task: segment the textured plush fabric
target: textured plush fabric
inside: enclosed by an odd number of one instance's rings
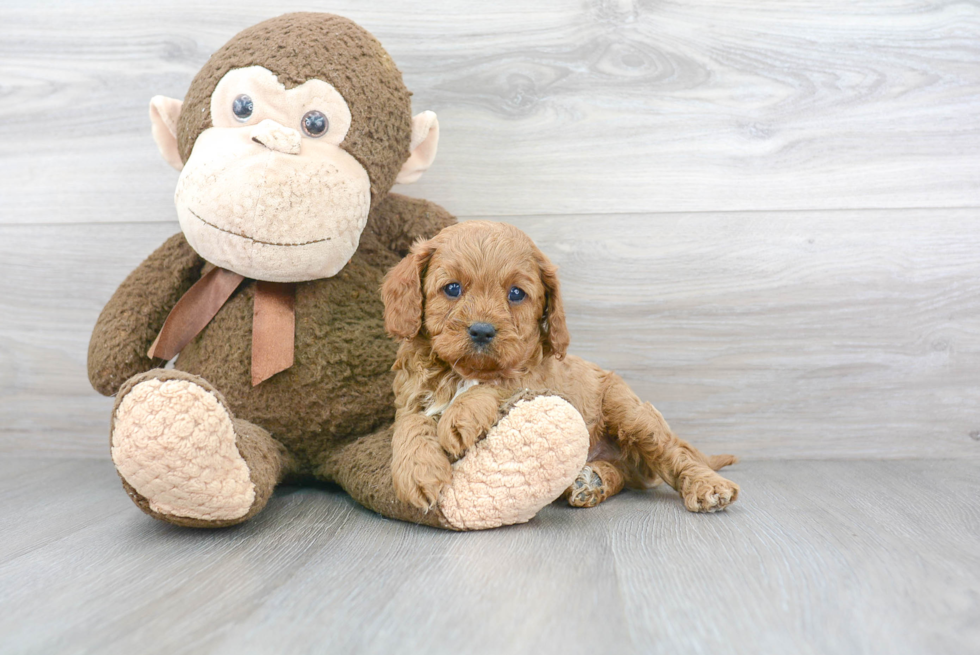
[[[94,328],[89,347],[87,363],[89,379],[95,390],[104,395],[112,395],[132,376],[164,364],[163,359],[147,357],[147,352],[159,333],[171,309],[200,277],[204,262],[188,244],[180,233],[170,238],[125,279],[103,309]]]
[[[177,122],[182,104],[179,100],[158,95],[151,98],[149,114],[151,121],[151,132],[161,154],[165,161],[178,171],[182,168],[183,162],[178,151],[176,136],[177,132]]]
[[[238,454],[247,467],[252,489],[252,503],[245,514],[227,518],[188,516],[173,513],[173,505],[167,506],[155,503],[138,491],[121,469],[117,467],[124,487],[131,499],[145,512],[153,517],[186,527],[222,527],[237,524],[253,516],[264,508],[276,485],[295,469],[295,462],[282,445],[276,441],[264,430],[241,419],[231,418]],[[154,369],[129,379],[119,390],[112,417],[111,443],[125,437],[125,433],[116,435],[116,418],[132,390],[143,385],[160,386],[176,382],[178,387],[194,387],[212,397],[222,409],[221,413],[230,416],[230,412],[222,395],[204,379],[176,370]],[[203,439],[188,439],[170,443],[174,450],[186,452],[206,450],[206,444],[212,440],[208,435],[200,435]],[[186,495],[177,480],[171,479],[157,486],[158,490],[172,496]],[[181,421],[182,416],[172,413],[173,425],[163,427],[165,432]],[[136,476],[130,475],[134,482],[142,487],[146,480],[137,472]],[[151,450],[159,453],[165,445],[150,445]],[[229,458],[235,460],[233,452]]]
[[[409,184],[416,182],[431,165],[435,158],[438,149],[439,131],[438,119],[433,111],[425,111],[413,117],[413,124],[412,137],[410,145],[411,154],[409,158],[404,164],[396,179],[396,183]]]
[[[258,65],[229,71],[218,85],[210,102],[213,127],[200,134],[178,180],[175,198],[181,228],[190,245],[209,262],[249,277],[274,282],[304,281],[334,276],[354,253],[371,208],[371,180],[363,165],[341,146],[349,132],[351,116],[347,103],[329,83],[315,78],[287,91],[272,72]],[[301,136],[302,120],[306,110],[322,110],[329,127],[319,138]],[[233,112],[233,100],[246,90],[253,102],[253,112],[244,123]]]
[[[443,491],[439,506],[447,522],[457,529],[476,530],[526,522],[545,506],[560,496],[576,477],[586,462],[589,448],[589,432],[582,417],[567,401],[555,396],[543,396],[518,402],[465,457],[454,464],[452,483]]]
[[[239,519],[246,514],[255,501],[255,488],[250,479],[249,468],[237,449],[235,428],[231,416],[215,395],[190,380],[173,379],[169,380],[150,379],[137,384],[121,399],[114,413],[111,453],[118,472],[138,493],[146,498],[154,511],[175,516],[209,520]]]
[[[392,449],[392,428],[389,426],[358,439],[339,450],[319,469],[317,477],[336,481],[355,500],[366,508],[391,518],[447,529],[458,529],[448,522],[438,508],[425,512],[397,499],[394,489],[391,471]]]
[[[262,426],[294,453],[305,470],[318,466],[321,455],[389,424],[394,414],[391,367],[397,347],[384,333],[379,287],[384,274],[399,258],[420,230],[432,234],[454,220],[447,212],[434,204],[393,195],[374,212],[379,216],[389,212],[408,221],[370,218],[358,251],[344,270],[335,277],[296,284],[295,362],[291,368],[253,388],[251,384],[251,339],[254,281],[246,280],[198,337],[190,342],[176,360],[176,368],[200,376],[221,391],[236,416]],[[191,251],[181,235],[174,236],[128,277],[104,310],[91,340],[89,366],[94,386],[106,394],[114,393],[113,382],[162,364],[144,355],[178,296],[199,276],[205,263]],[[120,363],[119,350],[134,354]],[[172,273],[174,266],[187,269],[180,276]],[[113,370],[125,363],[125,373]],[[373,227],[390,229],[378,234]]]
[[[197,252],[214,264],[252,278],[276,282],[295,282],[334,276],[355,252],[370,209],[369,178],[359,163],[344,150],[324,145],[330,156],[317,157],[307,152],[318,148],[304,143],[304,154],[298,157],[264,149],[260,155],[253,152],[256,147],[244,129],[213,130],[203,134],[179,178],[175,195],[178,218],[185,237]]]
[[[239,449],[251,470],[254,466],[243,444],[242,424],[260,447],[252,449],[273,462],[271,479],[254,480],[258,501],[268,497],[280,475],[311,476],[340,483],[362,503],[391,517],[447,527],[437,512],[426,516],[394,500],[390,479],[390,434],[385,435],[394,415],[391,366],[397,346],[384,333],[382,305],[378,291],[384,273],[406,253],[414,240],[433,235],[455,219],[434,203],[391,194],[373,210],[359,247],[349,265],[337,276],[296,285],[296,359],[293,367],[252,388],[250,375],[253,281],[247,279],[199,336],[192,340],[176,360],[177,371],[166,371],[167,375],[182,375],[215,393],[236,420]],[[146,378],[140,375],[119,389],[127,379],[164,364],[145,355],[173,305],[209,266],[187,244],[182,235],[173,236],[126,278],[107,304],[94,329],[89,350],[89,373],[93,386],[103,394],[124,396],[129,388]],[[124,479],[131,497],[146,513],[184,526],[227,525],[228,521],[209,522],[160,514]],[[248,518],[257,510],[255,506],[240,521]],[[364,472],[363,479],[350,472]]]
[[[300,153],[301,136],[298,130],[284,127],[271,120],[265,120],[255,126],[250,133],[250,137],[272,150],[289,154],[296,154]]]
[[[310,135],[305,145],[322,144],[337,146],[343,142],[350,129],[351,115],[347,102],[332,85],[320,79],[310,79],[288,90],[273,72],[260,65],[230,70],[220,81],[211,97],[210,108],[213,128],[257,127],[266,121],[276,124],[286,140],[278,145],[263,139],[261,130],[256,133],[261,143],[267,147],[282,152],[292,150],[281,146],[295,145],[294,153],[299,153],[303,145],[301,118],[310,110],[322,111],[326,120],[324,132],[317,136]],[[244,119],[234,113],[234,101],[244,92],[252,99],[251,113]]]
[[[370,177],[372,206],[381,202],[392,185],[403,162],[408,158],[411,135],[411,101],[400,72],[379,42],[365,30],[346,18],[322,13],[294,13],[267,20],[244,30],[215,52],[194,79],[185,98],[178,126],[178,146],[181,159],[186,162],[199,134],[211,126],[210,98],[219,81],[229,70],[257,65],[271,70],[288,90],[310,79],[321,79],[332,85],[347,100],[352,116],[351,128],[342,147],[363,165]]]

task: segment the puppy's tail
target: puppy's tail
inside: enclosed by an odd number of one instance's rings
[[[739,461],[739,458],[733,455],[727,454],[720,455],[707,456],[708,464],[712,469],[716,471],[727,466],[733,465]]]

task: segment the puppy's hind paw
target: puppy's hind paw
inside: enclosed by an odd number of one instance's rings
[[[604,501],[604,493],[603,482],[598,473],[589,466],[585,466],[568,489],[568,504],[573,507],[586,508],[593,507]]]
[[[713,512],[725,509],[738,498],[740,486],[714,473],[693,478],[686,481],[683,486],[682,495],[686,509],[692,512]]]

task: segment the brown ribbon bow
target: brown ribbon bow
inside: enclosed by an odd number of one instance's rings
[[[256,281],[253,309],[251,376],[253,386],[292,366],[294,359],[295,311],[295,284]],[[169,360],[178,354],[213,318],[245,278],[237,273],[217,267],[207,273],[184,294],[170,312],[160,332],[148,351],[148,357]]]

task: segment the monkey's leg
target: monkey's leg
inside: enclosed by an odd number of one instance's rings
[[[570,487],[566,490],[565,495],[569,505],[582,508],[593,507],[622,491],[625,485],[628,474],[623,463],[616,461],[596,460],[588,463],[580,472]]]
[[[336,482],[358,503],[371,510],[390,518],[448,529],[455,529],[445,519],[437,506],[427,511],[422,510],[398,499],[395,493],[391,468],[393,427],[389,427],[362,437],[333,454],[317,471],[319,477]]]
[[[127,380],[118,393],[111,421],[111,455],[126,491],[141,509],[155,518],[186,527],[223,527],[243,522],[263,509],[274,488],[293,467],[292,459],[283,446],[260,427],[233,416],[220,393],[199,376],[175,370],[155,369]]]
[[[681,494],[686,508],[693,512],[710,512],[723,509],[736,500],[739,492],[739,486],[717,474],[712,465],[723,466],[735,460],[730,456],[722,456],[712,461],[690,444],[674,435],[660,413],[650,403],[642,403],[623,380],[614,374],[609,374],[604,387],[602,410],[608,432],[615,436],[624,455],[647,478],[660,477]]]
[[[452,480],[442,491],[438,505],[426,512],[396,499],[391,474],[392,448],[392,429],[388,428],[360,439],[347,446],[318,471],[322,477],[336,481],[358,502],[370,509],[392,518],[456,530],[477,530],[525,522],[562,494],[585,464],[589,443],[588,431],[582,416],[568,403],[559,397],[522,394],[504,405],[504,415],[485,437],[468,450],[453,466]]]

